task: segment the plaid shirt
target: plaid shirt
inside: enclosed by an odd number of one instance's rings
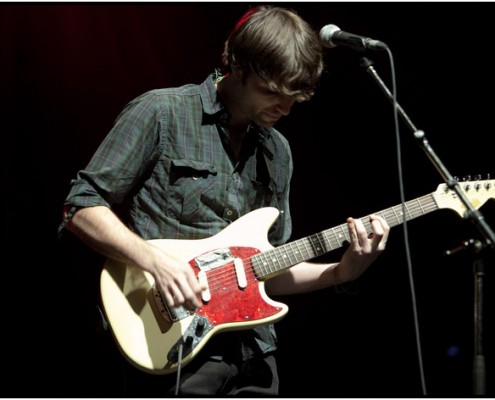
[[[291,221],[289,209],[289,184],[292,173],[292,157],[287,140],[275,129],[250,126],[239,160],[235,161],[229,149],[226,125],[230,115],[218,98],[212,74],[200,85],[189,84],[181,87],[152,90],[131,101],[123,111],[85,169],[78,172],[76,179],[71,182],[71,189],[64,206],[74,209],[100,205],[110,207],[122,203],[129,205],[125,220],[131,229],[145,239],[197,239],[209,237],[219,232],[237,218],[257,208],[271,206],[278,208],[282,213],[269,231],[269,240],[275,246],[286,242],[291,234]],[[246,358],[256,351],[255,346],[265,352],[275,349],[275,333],[272,325],[240,333],[244,340],[243,353]]]

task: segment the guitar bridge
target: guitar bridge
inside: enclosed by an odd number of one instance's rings
[[[165,321],[172,322],[177,322],[190,316],[193,313],[182,306],[174,307],[169,307],[166,303],[161,293],[155,285],[153,285],[151,293],[152,291],[154,301],[157,307],[157,312],[162,316]]]
[[[181,338],[175,343],[167,354],[167,358],[171,363],[179,363],[179,349],[182,344],[182,356],[183,358],[189,355],[197,346],[208,332],[214,328],[205,317],[196,314]]]

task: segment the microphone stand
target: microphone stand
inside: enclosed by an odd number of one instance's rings
[[[484,267],[484,261],[482,255],[480,254],[481,250],[476,249],[472,251],[476,254],[473,264],[474,284],[474,347],[473,370],[473,383],[474,395],[486,395],[486,381],[485,358],[483,352],[482,333],[483,335],[483,289]]]
[[[483,354],[483,341],[482,343],[483,325],[482,321],[483,319],[483,288],[484,266],[483,252],[487,248],[478,240],[470,239],[465,241],[459,246],[451,250],[444,251],[446,256],[450,256],[458,252],[465,251],[469,251],[473,256],[474,298],[474,345],[473,368],[473,390],[475,395],[484,395],[486,387],[485,370],[485,358]]]
[[[399,104],[396,105],[400,115],[413,133],[419,144],[442,177],[446,183],[449,189],[454,190],[466,208],[465,217],[471,221],[480,231],[484,237],[486,242],[485,244],[495,250],[495,232],[489,227],[480,211],[475,209],[467,197],[461,189],[459,183],[450,173],[433,150],[426,138],[424,131],[417,129]],[[361,60],[361,66],[367,70],[386,95],[390,101],[393,101],[393,97],[390,91],[378,75],[371,61],[364,56]]]
[[[433,150],[426,138],[424,131],[417,129],[399,104],[395,104],[400,116],[412,132],[418,143],[444,180],[450,190],[454,190],[466,208],[464,217],[472,222],[483,235],[485,242],[482,247],[488,247],[495,250],[495,235],[492,229],[489,227],[480,211],[475,209],[467,197],[461,189],[457,180],[453,177]],[[482,317],[481,319],[483,286],[484,266],[481,257],[477,257],[474,264],[475,285],[474,283],[475,299],[474,314],[475,352],[473,362],[473,376],[474,380],[473,387],[475,395],[485,395],[485,361],[482,351],[481,339],[482,327]],[[365,57],[360,59],[360,65],[368,72],[379,86],[389,100],[393,103],[394,99],[392,94],[374,69],[372,61]]]

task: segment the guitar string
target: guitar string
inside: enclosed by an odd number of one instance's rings
[[[288,254],[289,262],[291,252],[282,253],[282,250],[286,248],[296,249],[296,253],[300,253],[304,249],[307,255],[305,259],[313,258],[319,255],[324,254],[344,244],[338,240],[349,240],[346,228],[346,224],[341,225],[327,230],[267,251],[259,254],[252,255],[247,259],[241,259],[242,263],[247,267],[247,276],[256,280],[260,280],[253,269],[253,264],[250,260],[254,259],[259,267],[259,275],[265,277],[276,272],[280,271],[280,267],[274,268],[270,268],[270,264],[281,264],[282,260],[280,258],[271,256],[271,254],[281,253]],[[412,219],[435,210],[439,208],[433,197],[434,193],[430,193],[419,198],[408,202],[405,205],[407,219]],[[231,268],[225,271],[226,266],[216,271],[212,271],[210,292],[226,285],[237,284],[237,276]],[[383,216],[392,227],[403,222],[402,208],[398,214],[396,210],[402,207],[402,205],[391,207],[381,212],[375,214]],[[313,244],[315,238],[319,243],[325,245],[330,243],[330,249],[326,249],[326,246],[320,246],[312,251],[308,251],[308,243]],[[364,226],[369,233],[371,225],[369,221],[364,221]],[[282,267],[289,267],[298,263],[297,262],[282,263]],[[229,282],[223,275],[230,272],[232,278]],[[215,278],[221,281],[221,286],[215,286]],[[341,230],[343,234],[336,235],[336,230]],[[332,234],[335,236],[335,240],[328,236]],[[258,263],[258,259],[264,259],[264,262]],[[447,195],[448,191],[443,194]],[[323,240],[319,239],[323,236]],[[267,262],[268,258],[271,262]]]
[[[348,231],[345,223],[341,225],[272,249],[264,252],[255,254],[241,260],[247,281],[257,282],[280,270],[280,267],[276,269],[270,267],[270,263],[266,261],[268,257],[289,248],[295,254],[305,251],[305,261],[344,245],[342,238],[348,241]],[[397,206],[391,207],[375,214],[383,217],[391,227],[404,222],[402,207],[404,207],[407,220],[421,216],[440,208],[434,197],[449,196],[453,194],[452,199],[459,201],[454,192],[444,188],[443,192],[439,189],[435,192],[431,193]],[[230,285],[238,286],[238,279],[232,262],[230,265],[222,267],[217,270],[212,270],[208,283],[210,293]],[[369,216],[361,218],[366,231],[370,232]],[[292,262],[289,255],[290,264],[284,264],[287,268],[301,261]],[[482,186],[487,192],[491,189],[491,184],[486,184]],[[272,256],[271,261],[280,263],[280,259]],[[317,241],[322,245],[315,249],[313,244]],[[323,249],[327,249],[320,254],[314,251]],[[479,186],[475,188],[477,192],[481,187]],[[331,245],[328,250],[325,245]],[[339,229],[342,233],[337,235]],[[482,198],[481,204],[485,203]],[[453,209],[453,207],[442,207]],[[264,258],[266,262],[261,262]],[[468,187],[463,188],[467,191]],[[252,261],[256,262],[255,266]],[[230,277],[226,278],[230,273]]]
[[[341,231],[347,224],[343,224],[338,227],[324,231],[285,245],[281,248],[289,247],[296,248],[296,253],[306,250],[305,254],[312,258],[321,254],[327,253],[329,249],[321,250],[327,246],[321,246],[321,244],[329,244],[332,249],[340,246],[339,241],[335,239],[330,238],[331,233],[335,234],[335,230],[340,228]],[[262,275],[265,276],[280,270],[280,268],[270,268],[270,263],[281,264],[289,266],[297,264],[291,261],[289,256],[289,265],[278,257],[274,257],[270,254],[280,252],[281,246],[262,253],[253,255],[246,259],[241,260],[243,264],[249,267],[252,267],[251,259],[264,259],[260,266]],[[220,287],[231,284],[237,281],[235,270],[228,265],[218,270],[211,271],[210,290],[214,290]],[[411,215],[415,212],[416,216],[422,215],[438,208],[435,204],[428,203],[422,204],[418,204],[416,207],[407,209],[410,218],[415,218]],[[319,242],[320,246],[312,251],[308,250],[308,242],[312,243],[316,241]],[[392,221],[392,216],[397,217],[394,209],[393,216],[388,209],[380,214],[390,214],[390,217],[383,217]],[[348,241],[348,232],[343,231],[339,239],[344,239]],[[250,278],[253,274],[256,279],[256,273],[253,272],[251,268],[247,268]],[[368,232],[371,225],[367,220],[364,224]],[[230,281],[223,276],[229,273],[233,276]],[[215,278],[221,281],[221,286],[215,286]],[[268,267],[263,271],[263,265]],[[421,213],[417,212],[421,209]],[[319,239],[323,236],[323,240]]]
[[[247,267],[245,270],[246,278],[258,280],[282,269],[280,268],[271,267],[272,263],[281,264],[288,267],[297,264],[291,262],[287,263],[278,257],[272,256],[277,253],[283,253],[284,248],[291,248],[293,255],[295,248],[296,253],[302,253],[312,258],[326,253],[334,249],[343,245],[345,241],[349,241],[348,233],[346,224],[342,224],[338,226],[309,236],[267,251],[249,256],[248,258],[241,259],[243,265]],[[208,284],[210,292],[221,289],[226,286],[233,285],[237,286],[238,282],[237,276],[232,262],[227,265],[211,271],[208,278]],[[438,209],[438,205],[434,202],[432,194],[430,194],[406,203],[406,214],[410,220],[412,219]],[[395,206],[374,214],[383,216],[392,227],[403,222],[402,209],[398,214],[396,209],[401,206]],[[365,219],[363,222],[365,228],[369,233],[371,227],[371,223]],[[317,242],[320,244],[316,249],[312,246],[307,245]],[[261,277],[258,277],[253,268],[257,268]],[[330,245],[330,250],[325,246],[321,246],[322,242],[325,245]],[[336,231],[341,231],[337,236]],[[254,264],[250,261],[254,259]],[[407,204],[411,204],[408,208]]]

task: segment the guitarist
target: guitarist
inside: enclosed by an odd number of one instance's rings
[[[271,228],[268,239],[275,246],[285,243],[291,235],[291,216],[289,206],[289,191],[293,165],[288,141],[273,127],[280,118],[289,114],[293,103],[310,100],[315,90],[323,69],[323,51],[317,33],[293,11],[275,6],[256,6],[248,10],[239,20],[226,41],[222,59],[223,69],[210,74],[203,83],[149,91],[131,101],[125,108],[87,166],[77,173],[64,204],[63,226],[106,257],[137,266],[151,274],[168,307],[182,306],[192,310],[200,307],[202,287],[189,264],[150,244],[149,239],[198,239],[212,236],[243,215],[257,208],[271,206],[280,210],[280,216]],[[224,332],[213,337],[192,362],[183,367],[178,378],[175,374],[152,377],[159,382],[160,392],[152,395],[163,397],[179,393],[185,396],[211,395],[269,396],[278,394],[278,377],[275,358],[276,335],[273,323],[248,330]],[[371,223],[373,233],[369,237],[360,219],[347,219],[351,243],[340,262],[327,264],[304,262],[267,281],[265,288],[268,296],[314,291],[358,278],[385,248],[390,227],[383,218],[372,216]],[[127,396],[147,397],[142,388],[134,387],[129,380]],[[128,214],[116,213],[115,206],[128,203]]]

